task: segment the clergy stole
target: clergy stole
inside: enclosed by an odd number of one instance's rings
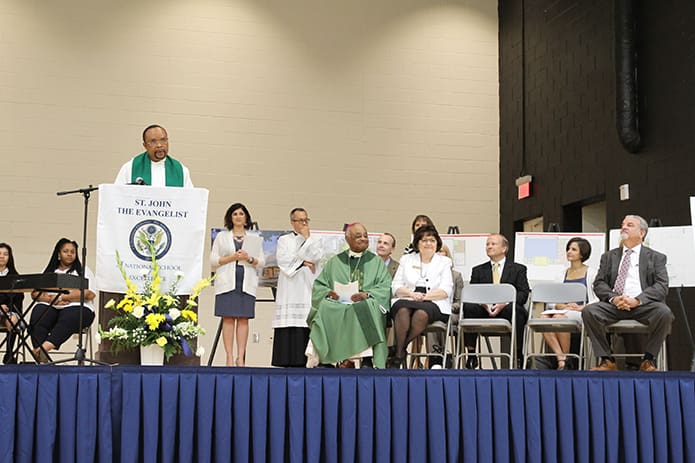
[[[131,183],[136,183],[138,178],[141,178],[147,186],[152,184],[151,175],[151,161],[146,151],[137,156],[132,161]],[[183,168],[180,162],[167,155],[165,159],[165,174],[166,186],[171,187],[184,187],[184,179]]]

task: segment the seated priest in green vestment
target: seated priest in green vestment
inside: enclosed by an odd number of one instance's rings
[[[331,364],[357,356],[373,356],[373,366],[377,368],[385,368],[388,351],[385,336],[385,314],[388,310],[390,294],[391,277],[382,259],[367,249],[369,244],[367,230],[361,223],[354,223],[347,228],[345,234],[349,249],[335,256],[328,261],[313,284],[312,305],[307,321],[310,328],[310,338],[313,351],[318,359],[310,357],[307,366],[314,366],[316,362]]]
[[[129,184],[148,185],[160,187],[178,187],[193,188],[188,168],[168,154],[169,142],[167,131],[159,125],[151,125],[143,130],[143,145],[146,151],[136,156],[122,166],[114,182],[116,184]]]

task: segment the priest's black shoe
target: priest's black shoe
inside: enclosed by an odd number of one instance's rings
[[[466,369],[477,369],[479,364],[477,356],[473,355],[469,355],[467,359],[466,364]]]

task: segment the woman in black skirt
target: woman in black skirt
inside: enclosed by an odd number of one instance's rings
[[[392,282],[392,290],[395,297],[392,301],[391,313],[396,339],[396,352],[390,366],[400,367],[405,358],[407,345],[422,333],[429,324],[437,320],[447,321],[451,310],[451,297],[453,285],[451,270],[452,262],[448,257],[437,254],[443,244],[435,226],[425,225],[416,230],[412,243],[413,253],[402,256],[398,270]]]

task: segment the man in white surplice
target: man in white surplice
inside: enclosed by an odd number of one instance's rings
[[[311,235],[309,225],[310,218],[304,208],[295,208],[289,213],[293,232],[282,236],[278,239],[276,255],[280,270],[276,298],[276,308],[272,323],[274,330],[272,365],[280,367],[304,367],[306,363],[305,351],[309,338],[309,329],[305,320],[311,308],[313,282],[320,272],[319,261],[322,255],[320,238]]]

